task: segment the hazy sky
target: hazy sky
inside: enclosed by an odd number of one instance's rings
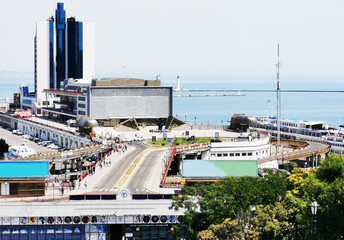
[[[276,48],[280,43],[280,60],[282,64],[281,76],[286,77],[297,76],[313,78],[344,77],[344,1],[338,0],[228,0],[64,0],[67,16],[75,16],[78,20],[95,22],[95,60],[96,74],[111,73],[119,75],[123,74],[123,66],[127,66],[126,70],[129,76],[148,77],[161,73],[162,78],[171,78],[179,74],[185,78],[208,78],[214,76],[219,79],[252,76],[275,78]],[[33,72],[33,41],[36,21],[45,19],[54,14],[57,1],[47,0],[12,0],[2,2],[0,10],[1,31],[0,46],[0,71],[20,71]]]

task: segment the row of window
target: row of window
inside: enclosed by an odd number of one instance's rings
[[[240,156],[244,157],[249,156],[253,156],[253,153],[251,152],[244,152],[240,153],[239,152],[235,153],[218,153],[216,154],[212,153],[211,156],[212,158],[219,157],[240,157]],[[268,150],[267,149],[265,150],[255,152],[256,155],[261,154],[268,153]]]
[[[84,111],[80,111],[79,109],[78,114],[81,115],[86,115],[86,112]]]

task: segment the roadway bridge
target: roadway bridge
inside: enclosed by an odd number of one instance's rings
[[[301,159],[305,158],[307,160],[311,160],[314,165],[314,163],[316,164],[312,167],[317,167],[319,163],[320,164],[322,156],[326,154],[330,151],[330,145],[316,142],[307,141],[307,144],[306,142],[302,143],[308,145],[306,146],[300,147],[300,149],[296,149],[290,152],[281,153],[273,155],[269,157],[260,159],[258,160],[258,164],[261,168],[262,167],[267,163],[274,162],[272,161],[277,161],[278,163],[282,163],[289,162],[293,160]],[[282,141],[281,144],[284,145],[295,143],[295,141]]]

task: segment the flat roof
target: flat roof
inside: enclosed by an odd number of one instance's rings
[[[231,176],[237,177],[246,176],[250,176],[254,177],[258,175],[258,162],[254,160],[183,160],[183,177],[188,178],[223,178]]]
[[[0,178],[6,178],[37,177],[44,177],[42,178],[49,176],[49,163],[45,161],[43,162],[21,162],[15,161],[17,162],[10,161],[12,162],[8,162],[2,161],[4,162],[0,162]]]

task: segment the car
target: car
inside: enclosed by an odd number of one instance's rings
[[[42,140],[38,139],[40,138],[34,137],[32,140],[36,143],[40,142]]]
[[[47,148],[52,149],[61,149],[61,147],[53,143],[51,145],[50,143],[47,147]]]
[[[18,130],[16,134],[19,135],[24,135],[24,133],[19,130]]]
[[[14,130],[11,128],[6,128],[6,130],[10,131]]]
[[[13,134],[17,134],[18,130],[15,129],[13,130],[12,131]]]
[[[53,143],[50,141],[42,141],[37,143],[39,144],[37,145],[47,146]]]
[[[121,141],[124,142],[130,142],[134,140],[131,138],[122,138]]]
[[[134,138],[134,141],[144,141],[144,138],[142,136],[138,136]]]
[[[157,129],[150,129],[149,132],[161,132],[161,130]]]
[[[31,136],[27,134],[25,134],[21,136],[25,139],[30,139]]]

